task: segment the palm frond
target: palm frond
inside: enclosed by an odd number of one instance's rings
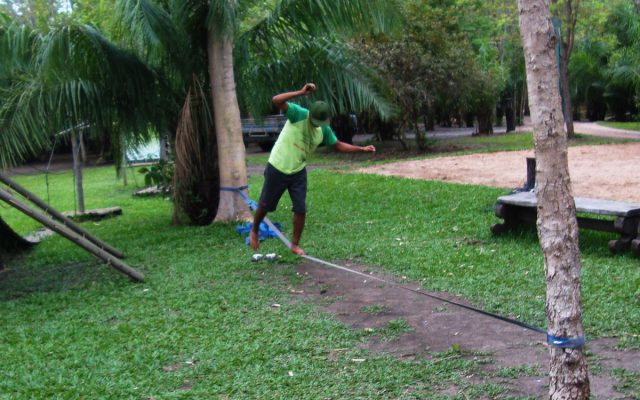
[[[233,37],[238,25],[238,12],[239,4],[238,0],[210,0],[209,11],[207,19],[207,25],[209,29],[219,35],[230,37]]]
[[[0,104],[0,168],[4,169],[16,165],[26,157],[32,155],[49,146],[47,125],[43,119],[36,117],[42,105],[40,97],[41,88],[29,78],[15,80],[10,86],[0,89],[0,93],[3,100]]]
[[[355,53],[347,47],[328,40],[316,40],[301,43],[297,46],[278,49],[272,58],[248,63],[249,67],[241,72],[238,88],[242,101],[254,116],[265,115],[271,108],[270,99],[276,93],[287,90],[298,89],[302,82],[312,81],[318,84],[319,89],[313,98],[322,97],[331,103],[333,114],[346,114],[351,112],[374,111],[386,119],[394,114],[394,108],[383,94],[383,86],[368,67],[361,63]],[[262,82],[256,86],[251,82]]]
[[[372,33],[387,32],[399,28],[401,24],[400,3],[395,0],[278,0],[273,12],[258,22],[240,37],[240,41],[246,41],[268,50],[273,41],[294,41],[300,36],[305,37],[314,36],[320,34],[365,32]]]
[[[182,52],[184,35],[177,29],[169,13],[157,2],[149,0],[118,0],[115,5],[116,17],[119,22],[119,38],[126,42],[131,47],[135,49],[148,60],[154,63],[158,63],[163,59],[174,57],[177,61],[183,56]]]

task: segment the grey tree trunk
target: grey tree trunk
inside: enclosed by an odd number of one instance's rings
[[[563,29],[561,29],[560,54],[560,79],[563,102],[564,100],[565,121],[568,137],[571,138],[575,137],[573,118],[573,108],[571,98],[571,92],[569,76],[569,64],[574,44],[575,32],[580,4],[581,0],[563,0],[562,5],[562,10],[560,11]],[[559,0],[551,0],[555,4]]]
[[[77,211],[81,214],[85,213],[84,195],[83,190],[83,174],[82,176],[83,163],[81,155],[81,138],[79,134],[77,134],[75,130],[72,130],[71,136],[72,146],[73,166],[75,187],[76,191],[76,199]]]
[[[160,135],[160,159],[166,161],[170,160],[169,159],[169,135],[170,134],[166,133]]]
[[[520,27],[525,56],[531,113],[534,130],[535,151],[537,162],[536,189],[538,201],[538,234],[543,254],[547,287],[546,310],[549,333],[555,337],[576,338],[584,335],[581,312],[580,273],[581,268],[578,241],[578,229],[568,168],[567,141],[561,109],[555,54],[556,39],[550,17],[549,0],[518,0],[520,16]],[[551,347],[549,395],[551,399],[588,399],[590,392],[587,366],[584,348],[570,349]]]
[[[568,138],[574,138],[575,134],[573,116],[573,108],[571,98],[571,92],[570,88],[568,64],[571,55],[567,53],[566,45],[563,43],[561,46],[561,57],[560,80],[562,92],[562,96],[564,103],[564,114],[567,133]]]
[[[237,100],[233,64],[233,46],[231,38],[219,35],[213,32],[209,32],[208,39],[208,51],[209,67],[218,151],[218,157],[221,187],[237,188],[247,185],[247,172],[245,154],[245,149],[242,136],[240,113]],[[217,221],[247,220],[251,218],[251,214],[243,199],[237,193],[230,191],[221,191],[218,209],[216,216]]]

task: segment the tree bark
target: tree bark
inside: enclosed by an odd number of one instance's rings
[[[240,113],[237,99],[233,65],[233,46],[231,38],[219,35],[210,30],[208,37],[208,49],[209,67],[218,151],[220,178],[220,187],[238,188],[247,185],[247,173],[245,155],[245,149],[242,137]],[[251,218],[250,210],[242,198],[234,191],[221,191],[216,221],[247,220]]]
[[[584,335],[581,312],[580,273],[581,268],[578,241],[578,229],[568,168],[567,141],[562,115],[555,55],[556,40],[550,17],[549,0],[518,0],[520,16],[520,26],[525,56],[531,113],[534,130],[535,151],[537,162],[536,189],[538,201],[538,233],[543,254],[547,287],[546,309],[549,332],[553,337],[576,338]],[[570,349],[551,347],[549,395],[551,399],[588,399],[590,392],[587,366],[584,348]]]
[[[73,164],[74,178],[76,193],[77,212],[81,214],[85,213],[85,208],[83,188],[83,177],[82,173],[83,165],[81,154],[80,136],[73,130],[71,135],[72,147]]]
[[[573,118],[573,108],[571,98],[571,94],[569,78],[569,70],[568,65],[570,57],[568,53],[566,44],[562,43],[561,46],[561,59],[560,78],[560,82],[562,93],[562,99],[564,103],[564,114],[567,133],[568,138],[574,138],[575,134]]]

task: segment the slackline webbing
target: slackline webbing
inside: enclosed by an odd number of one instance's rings
[[[364,277],[421,295],[465,309],[508,323],[530,330],[537,333],[545,334],[547,338],[547,342],[551,347],[572,349],[583,348],[586,344],[586,338],[582,336],[575,338],[571,338],[555,337],[545,330],[539,327],[532,325],[507,317],[440,297],[420,290],[405,286],[401,284],[335,264],[318,258],[307,255],[300,256],[311,262]],[[257,204],[246,195],[243,191],[248,190],[248,186],[244,186],[237,188],[222,187],[221,190],[228,191],[233,191],[239,194],[254,212],[257,208]],[[277,236],[287,248],[291,249],[291,243],[273,223],[266,216],[263,221],[275,232]]]

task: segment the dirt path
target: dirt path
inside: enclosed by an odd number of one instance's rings
[[[315,302],[349,326],[372,333],[362,348],[391,355],[405,360],[431,359],[434,353],[451,350],[454,345],[460,346],[460,356],[476,363],[477,371],[466,378],[472,384],[494,383],[506,387],[508,391],[496,398],[515,396],[542,398],[547,396],[547,381],[548,351],[544,335],[439,301],[353,274],[305,263],[296,270],[305,278],[303,285],[296,290],[303,291],[307,300]],[[597,399],[623,399],[627,397],[615,390],[617,382],[611,375],[612,369],[619,368],[640,372],[640,351],[615,351],[615,339],[589,340],[589,350],[598,357],[600,368],[591,373],[591,390]],[[390,321],[404,320],[410,326],[410,330],[390,339],[378,334]],[[370,268],[342,262],[347,267],[392,281],[397,281]],[[464,388],[448,387],[441,389],[441,395],[454,397],[462,395],[465,399]],[[535,373],[514,374],[518,377],[502,373],[503,368],[522,368]],[[440,297],[467,304],[466,300],[444,293],[433,293]],[[402,282],[405,286],[417,288],[421,285],[416,282]]]
[[[485,153],[392,163],[361,169],[360,172],[404,177],[416,179],[437,180],[500,187],[510,189],[523,186],[526,179],[526,157],[534,157],[533,151],[514,151],[509,152]],[[569,168],[575,196],[600,198],[640,203],[640,174],[637,169],[640,164],[640,143],[626,143],[628,144],[569,147]]]

